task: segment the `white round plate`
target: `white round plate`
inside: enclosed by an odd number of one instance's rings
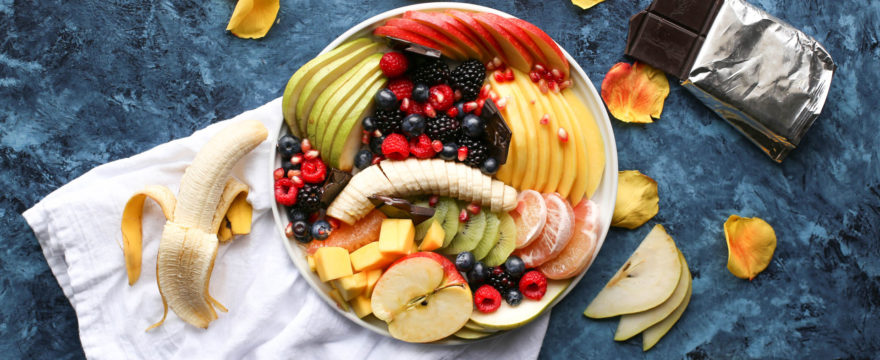
[[[616,145],[610,121],[599,94],[577,62],[563,49],[564,54],[570,64],[572,85],[570,89],[581,99],[596,121],[604,142],[605,158],[605,169],[599,186],[592,198],[600,210],[600,227],[598,245],[591,262],[595,259],[606,237],[610,224],[616,197],[618,178],[618,162]],[[383,321],[370,317],[366,320],[358,318],[353,312],[347,312],[339,308],[328,294],[330,287],[319,279],[317,275],[311,271],[307,262],[305,250],[295,240],[286,238],[284,232],[289,220],[282,206],[276,203],[272,210],[280,238],[292,260],[302,276],[328,305],[352,321],[376,333],[391,337]],[[372,31],[387,19],[401,16],[404,12],[414,10],[436,10],[455,9],[468,11],[492,13],[506,17],[515,16],[487,7],[463,3],[435,2],[402,7],[387,11],[366,20],[351,28],[338,37],[322,50],[321,54],[333,49],[350,39],[371,35]],[[581,279],[589,268],[573,279],[567,288],[543,311],[547,311],[564,298]],[[450,337],[436,343],[447,344],[458,344],[479,341],[484,339],[467,340]],[[273,169],[280,167],[280,156],[274,152],[269,160]],[[282,134],[287,126],[282,124]]]

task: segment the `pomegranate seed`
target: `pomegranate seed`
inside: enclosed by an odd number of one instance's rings
[[[495,68],[499,68],[503,66],[504,64],[500,58],[498,57],[494,57],[492,60],[492,62]]]
[[[380,130],[376,129],[378,130],[374,130],[373,135],[375,137],[381,137],[383,135]]]
[[[539,64],[535,64],[532,69],[538,73],[542,73],[546,71],[546,69],[543,65]]]
[[[370,139],[370,137],[369,133],[365,132],[362,136],[362,144],[368,144]]]
[[[512,70],[510,69],[509,69],[504,72],[505,79],[508,81],[512,81],[515,80],[515,76]]]
[[[541,93],[546,94],[548,93],[549,89],[547,82],[545,79],[541,79],[538,84]]]
[[[457,157],[459,161],[463,161],[467,158],[468,152],[468,148],[464,146],[460,146],[462,147],[459,147]]]
[[[454,93],[454,101],[460,101],[463,96],[460,90],[455,90]]]
[[[315,222],[319,218],[320,214],[319,212],[313,212],[309,217],[308,222],[311,223]]]
[[[283,177],[284,177],[284,172],[283,168],[277,168],[273,173],[274,180],[277,180]]]
[[[477,107],[477,102],[473,101],[469,101],[471,102],[468,102],[463,105],[463,109],[466,113],[470,113],[474,111]]]
[[[467,211],[475,215],[479,214],[481,208],[478,204],[474,203],[470,203],[466,208]]]
[[[478,96],[478,98],[483,99],[487,98],[488,97],[491,90],[491,85],[489,84],[487,84],[482,87]]]
[[[490,61],[486,63],[485,66],[487,70],[487,71],[491,71],[495,70],[495,65],[491,62],[493,61]]]
[[[432,148],[435,152],[439,152],[442,151],[443,145],[443,143],[439,140],[433,140],[432,143]]]
[[[305,152],[304,157],[305,159],[310,160],[317,158],[320,156],[320,152],[317,150],[313,150],[315,149]]]
[[[490,91],[489,96],[493,101],[497,102],[500,97],[496,92],[492,91]]]
[[[549,81],[548,84],[549,89],[554,92],[557,93],[559,92],[559,88],[557,83],[554,81]]]
[[[327,220],[329,224],[330,224],[332,229],[337,229],[340,225],[340,223],[338,219],[330,217],[328,217]]]
[[[478,116],[480,116],[485,103],[485,100],[483,99],[478,99],[477,102],[477,107],[474,111],[474,114]]]
[[[411,106],[409,98],[404,98],[401,102],[400,109],[401,111],[406,112],[408,113]]]
[[[436,206],[439,201],[439,196],[437,195],[432,195],[429,199],[429,206],[434,207]]]
[[[554,79],[558,81],[562,81],[563,79],[563,75],[560,70],[559,70],[555,68],[551,70],[550,73]]]
[[[301,177],[297,176],[294,176],[290,178],[295,187],[300,188],[304,186],[304,182]]]
[[[550,116],[548,113],[545,113],[540,120],[540,124],[545,125],[549,124]]]
[[[493,77],[495,80],[496,81],[500,83],[505,81],[505,78],[503,73],[499,70],[495,70],[493,73]]]
[[[292,226],[293,226],[292,222],[289,222],[285,228],[285,235],[289,238],[294,236]]]
[[[466,209],[462,209],[459,215],[459,221],[462,222],[467,222],[469,219],[469,215]]]
[[[505,98],[501,98],[496,101],[496,105],[500,111],[506,109],[506,105],[507,107],[509,97],[503,97]]]
[[[291,164],[296,165],[302,163],[303,159],[303,155],[301,154],[296,154],[298,155],[293,155],[290,160]]]
[[[529,77],[532,82],[537,83],[540,79],[541,77],[539,73],[535,71],[531,71],[530,73],[529,71]]]
[[[571,86],[572,84],[571,80],[566,80],[559,83],[559,89],[562,90],[563,90]]]
[[[295,176],[301,176],[302,173],[301,170],[296,170],[292,169],[288,171],[287,176],[288,178],[292,178]]]
[[[425,115],[431,118],[436,118],[437,115],[435,110],[430,104],[426,104],[425,103],[424,108]]]
[[[458,115],[458,111],[457,107],[452,107],[446,111],[446,114],[450,117],[454,118]]]
[[[382,161],[382,157],[375,155],[374,156],[371,162],[372,166],[373,165],[377,164]]]
[[[312,145],[310,141],[306,138],[303,138],[301,144],[301,151],[304,153],[312,149]]]
[[[557,132],[557,134],[559,138],[560,141],[564,142],[568,142],[569,137],[565,129],[560,127]]]
[[[531,101],[530,99],[530,104],[533,105],[537,104],[536,103],[536,99],[532,99]]]

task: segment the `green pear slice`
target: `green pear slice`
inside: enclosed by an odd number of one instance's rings
[[[354,49],[360,48],[368,45],[373,42],[368,38],[360,38],[345,43],[330,51],[314,58],[299,68],[290,78],[285,88],[282,101],[282,109],[284,117],[290,129],[298,136],[302,135],[300,128],[296,122],[296,105],[304,87],[309,79],[311,79],[320,69],[324,68],[330,63],[349,53]]]
[[[380,45],[377,43],[370,43],[368,45],[354,49],[322,67],[310,78],[309,78],[304,86],[296,103],[296,111],[297,123],[302,133],[306,133],[306,124],[315,101],[320,94],[334,81],[366,57],[378,51]]]
[[[692,283],[689,282],[685,298],[679,306],[667,317],[658,323],[645,330],[642,334],[643,336],[643,351],[647,351],[657,343],[672,327],[680,318],[690,301],[692,293]]]
[[[655,324],[661,321],[675,311],[678,306],[682,303],[691,284],[691,276],[686,261],[679,251],[679,255],[682,271],[682,275],[679,280],[675,290],[669,299],[658,306],[642,312],[622,315],[616,332],[614,338],[617,341],[624,341],[634,336]]]
[[[361,61],[341,76],[335,80],[317,97],[307,120],[307,135],[312,141],[314,145],[318,146],[322,141],[323,131],[327,124],[322,123],[318,120],[334,111],[336,105],[340,104],[363,86],[371,78],[367,75],[378,69],[378,62],[381,58],[381,54],[372,54]]]
[[[475,331],[479,332],[490,333],[494,333],[499,331],[501,330],[487,329],[472,322],[474,321],[469,321],[465,324],[465,328]]]
[[[466,327],[461,329],[457,332],[452,335],[462,339],[470,340],[479,339],[492,335],[493,333],[482,332],[473,330]]]
[[[327,128],[324,133],[325,146],[322,151],[329,156],[330,165],[347,171],[351,169],[353,164],[354,154],[361,145],[362,129],[361,121],[367,111],[371,110],[374,102],[373,95],[386,85],[387,80],[379,69],[377,60],[374,72],[369,75],[372,80],[352,97],[346,100],[329,121]]]
[[[682,274],[679,253],[672,238],[668,235],[662,225],[657,224],[650,232],[626,262],[609,281],[585,310],[584,315],[591,318],[605,318],[625,314],[635,313],[647,310],[659,305],[668,299],[673,293]]]
[[[486,331],[499,330],[506,330],[519,327],[531,321],[541,315],[558,296],[561,295],[571,282],[570,280],[548,280],[547,289],[545,294],[540,300],[536,301],[528,299],[523,300],[518,306],[513,307],[504,302],[501,305],[497,310],[491,313],[485,314],[475,310],[471,315],[471,322],[475,325],[482,328]]]

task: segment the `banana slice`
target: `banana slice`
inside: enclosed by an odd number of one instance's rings
[[[466,200],[470,200],[470,192],[469,177],[470,173],[469,168],[460,164],[454,163],[450,163],[458,174],[459,190],[458,199]]]
[[[392,185],[392,190],[395,195],[405,196],[409,194],[409,189],[405,185],[406,183],[403,177],[403,173],[398,171],[394,161],[390,160],[384,160],[379,163],[379,165],[382,171]]]
[[[503,182],[496,180],[492,180],[491,193],[490,207],[490,211],[495,212],[499,212],[503,208],[504,190],[505,186]]]
[[[443,160],[439,159],[433,159],[428,163],[431,168],[433,173],[434,173],[437,184],[437,189],[436,193],[441,196],[450,196],[450,179],[449,175],[446,171],[446,167]]]
[[[482,192],[480,202],[484,204],[490,205],[491,209],[492,181],[492,177],[483,175],[482,178],[483,179],[482,184]]]
[[[514,188],[504,185],[504,192],[502,206],[502,210],[507,212],[513,210],[517,205],[517,192]]]
[[[417,163],[421,170],[424,174],[427,180],[428,188],[429,193],[434,194],[439,194],[440,188],[438,179],[441,177],[435,173],[433,165],[433,159],[428,161],[422,161]]]
[[[427,178],[422,170],[418,159],[410,157],[403,162],[403,165],[407,168],[409,173],[414,180],[415,184],[415,189],[413,193],[421,193],[430,191],[428,182]]]
[[[483,175],[479,170],[474,168],[468,167],[469,173],[469,184],[471,195],[470,202],[480,202],[482,195],[482,185],[483,187],[482,179]]]

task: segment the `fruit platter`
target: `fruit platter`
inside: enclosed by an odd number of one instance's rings
[[[284,119],[271,161],[275,205],[272,212],[285,247],[303,277],[326,302],[346,317],[372,331],[407,342],[453,344],[483,339],[525,325],[559,303],[584,275],[600,250],[611,221],[617,185],[617,154],[610,123],[597,91],[572,57],[536,25],[497,10],[468,4],[430,3],[399,8],[377,15],[348,30],[291,75],[282,100]]]

